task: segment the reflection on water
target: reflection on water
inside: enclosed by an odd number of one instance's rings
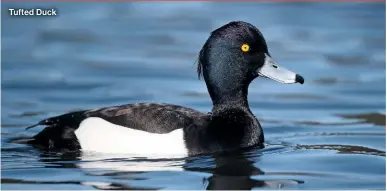
[[[386,125],[385,100],[385,3],[272,3],[158,2],[96,3],[2,3],[2,10],[9,8],[56,7],[61,15],[54,17],[14,18],[2,12],[2,60],[2,110],[1,119],[2,153],[1,188],[9,189],[179,189],[385,189],[385,129]],[[194,66],[199,50],[211,31],[232,20],[243,20],[260,27],[267,41],[271,54],[278,63],[302,74],[307,81],[303,86],[284,85],[265,79],[258,79],[249,86],[249,102],[251,109],[264,127],[266,143],[265,149],[250,148],[239,152],[183,158],[147,158],[130,155],[120,156],[103,155],[96,153],[50,153],[32,148],[16,141],[39,132],[41,128],[25,131],[24,128],[44,118],[70,111],[139,102],[164,102],[178,104],[197,109],[204,112],[210,111],[211,103],[204,82],[197,79]]]
[[[204,179],[204,185],[207,190],[250,190],[254,188],[267,187],[280,188],[289,184],[301,184],[304,182],[301,180],[285,180],[267,180],[260,178],[255,179],[253,176],[258,175],[263,175],[266,173],[254,165],[254,161],[249,157],[245,156],[244,153],[229,153],[216,156],[214,156],[215,166],[214,168],[187,168],[188,170],[193,171],[206,172],[211,174],[209,177]],[[258,156],[253,158],[256,160],[259,160]]]

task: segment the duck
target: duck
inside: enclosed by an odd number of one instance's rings
[[[43,130],[28,139],[27,143],[50,151],[63,150],[104,153],[128,153],[141,156],[148,155],[168,156],[172,155],[189,156],[234,151],[264,144],[264,134],[261,124],[249,108],[248,97],[249,84],[258,77],[268,78],[286,84],[304,83],[304,78],[298,74],[278,65],[272,58],[263,35],[259,29],[252,24],[242,21],[232,21],[212,31],[199,52],[197,63],[197,71],[199,79],[204,79],[212,102],[212,111],[205,113],[193,109],[178,105],[162,103],[136,103],[70,112],[42,120],[37,123],[26,128],[26,130],[37,126],[44,126]]]

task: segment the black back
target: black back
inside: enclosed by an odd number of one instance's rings
[[[139,103],[135,104],[131,104],[115,107],[109,107],[96,110],[91,110],[86,112],[87,117],[98,117],[106,120],[110,122],[118,125],[148,132],[153,133],[168,133],[172,131],[180,128],[184,128],[192,125],[197,126],[203,126],[207,119],[207,115],[195,110],[177,105],[156,103]]]

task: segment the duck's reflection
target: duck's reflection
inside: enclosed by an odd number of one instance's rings
[[[215,161],[216,167],[212,171],[212,176],[206,179],[206,189],[211,190],[250,190],[256,187],[262,187],[266,185],[264,181],[252,179],[251,176],[255,175],[264,174],[260,169],[254,166],[253,162],[249,160],[245,157],[243,153],[229,153],[215,156]]]
[[[204,179],[203,183],[206,190],[250,190],[257,187],[262,187],[266,185],[265,181],[253,179],[252,176],[257,175],[263,174],[265,173],[255,166],[253,161],[248,159],[245,152],[235,152],[231,153],[226,153],[213,156],[214,161],[214,167],[209,168],[203,167],[195,167],[193,168],[187,167],[184,169],[191,171],[206,172],[212,174],[210,177]],[[195,161],[188,161],[188,163],[195,163]]]
[[[280,187],[288,182],[294,180],[264,180],[256,179],[256,175],[261,175],[266,174],[253,164],[259,160],[259,156],[253,152],[246,151],[229,153],[210,156],[185,158],[181,159],[160,159],[138,158],[130,158],[123,156],[112,157],[83,153],[67,153],[53,157],[46,154],[42,155],[41,162],[54,164],[60,168],[80,168],[88,176],[97,176],[107,181],[103,182],[90,182],[82,183],[98,189],[161,189],[169,186],[158,186],[152,185],[152,175],[147,174],[154,172],[173,172],[179,175],[170,177],[174,184],[180,184],[178,179],[182,176],[179,173],[201,172],[205,174],[210,174],[210,176],[205,176],[200,183],[204,189],[211,190],[249,190],[261,187]],[[149,181],[149,186],[141,187],[134,187],[129,183],[134,181]],[[165,185],[171,184],[168,180]],[[186,183],[182,180],[181,184]]]
[[[130,181],[141,181],[147,179],[140,178],[136,178],[136,175],[145,172],[140,170],[139,166],[134,165],[136,160],[125,158],[109,158],[106,156],[99,156],[88,153],[76,152],[60,152],[56,153],[50,152],[42,152],[40,159],[41,162],[45,163],[47,168],[64,168],[81,169],[85,175],[85,177],[96,177],[97,181],[68,180],[51,182],[52,181],[44,181],[34,182],[37,184],[72,184],[88,186],[96,189],[109,190],[150,190],[161,189],[160,187],[150,186],[134,186],[127,182]]]

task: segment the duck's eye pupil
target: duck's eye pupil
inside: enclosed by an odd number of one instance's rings
[[[248,52],[250,50],[250,46],[248,44],[244,44],[241,46],[241,50],[244,52]]]
[[[277,68],[279,67],[275,65],[271,65],[275,68]]]

